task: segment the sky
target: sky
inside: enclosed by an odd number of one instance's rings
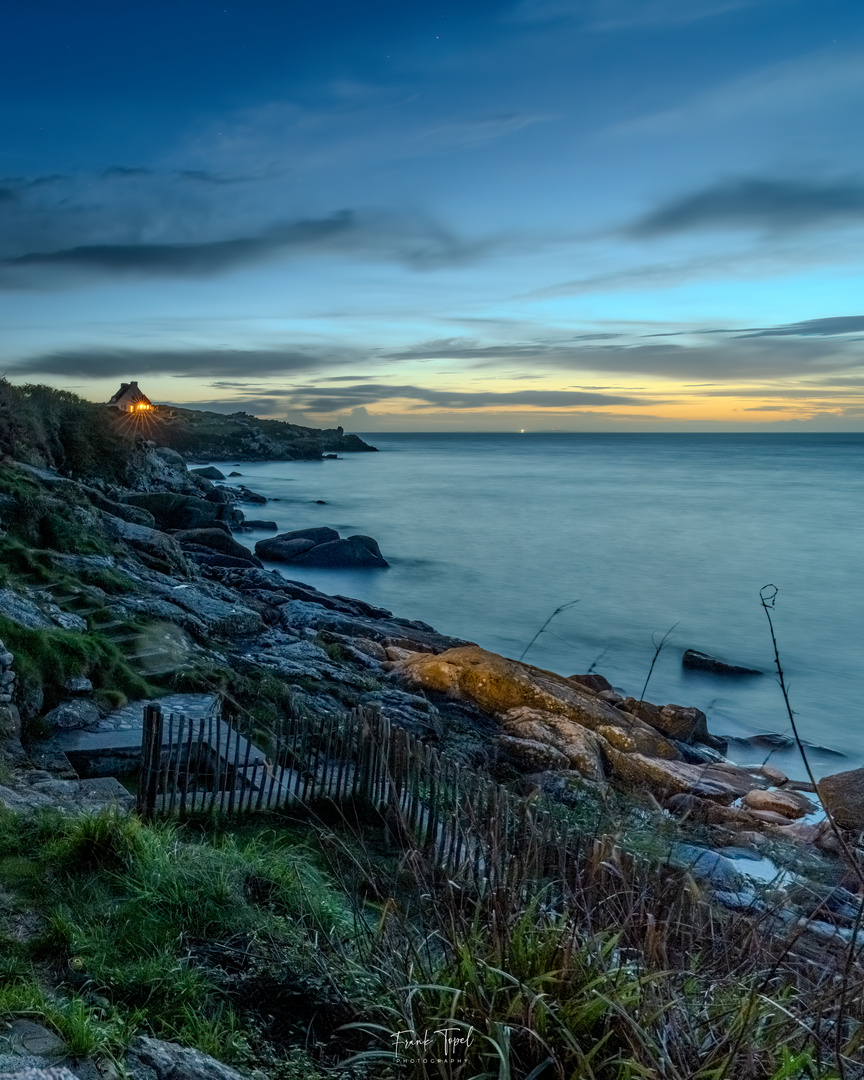
[[[203,0],[0,0],[4,31],[0,41],[0,361],[11,383],[44,382],[105,402],[123,381],[136,379],[151,400],[359,431],[864,431],[864,139],[864,9],[858,0],[463,0],[367,3]]]

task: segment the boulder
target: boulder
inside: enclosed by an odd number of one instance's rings
[[[728,663],[712,656],[696,650],[689,649],[684,652],[682,659],[682,667],[686,669],[703,671],[720,675],[736,676],[759,675],[764,674],[761,670]]]
[[[257,529],[269,531],[277,531],[278,527],[276,522],[256,519],[245,519],[243,523],[244,527],[248,529]]]
[[[168,447],[156,447],[154,453],[165,462],[173,467],[185,469],[186,465],[185,459],[176,451]]]
[[[125,543],[144,556],[143,562],[155,562],[158,569],[184,577],[190,577],[190,569],[176,540],[168,536],[162,531],[141,526],[103,513],[106,530],[113,539]]]
[[[517,760],[521,766],[532,772],[541,772],[567,770],[570,766],[570,762],[566,755],[553,747],[549,743],[507,735],[500,735],[494,740],[498,747],[507,754]]]
[[[64,681],[63,688],[70,696],[79,696],[83,697],[92,694],[93,690],[93,685],[90,679],[83,676],[73,676]]]
[[[19,712],[16,706],[10,703],[0,704],[0,742],[12,739],[16,740],[20,738],[21,728],[21,720]]]
[[[566,766],[557,765],[537,766],[535,771],[545,771],[551,768],[558,769],[566,767],[576,770],[584,778],[601,782],[605,776],[602,752],[603,736],[595,733],[565,716],[526,707],[520,707],[509,711],[500,718],[502,727],[515,742],[527,742],[544,745],[563,755],[567,762]]]
[[[0,615],[21,626],[31,629],[41,629],[53,627],[52,620],[39,609],[33,602],[10,589],[0,589]]]
[[[176,494],[168,492],[156,492],[154,493],[138,493],[124,496],[122,501],[128,505],[141,507],[152,514],[159,528],[164,529],[189,529],[206,527],[219,516],[219,506],[207,499],[192,495]]]
[[[63,702],[46,714],[45,722],[50,728],[58,730],[71,730],[85,728],[99,721],[101,716],[98,706],[92,701],[85,698],[78,698]]]
[[[821,800],[838,825],[844,828],[855,830],[864,830],[864,767],[827,776],[818,781],[817,788]]]
[[[133,1080],[245,1080],[240,1073],[203,1052],[180,1046],[175,1043],[142,1036],[134,1042],[127,1053],[126,1067]]]
[[[631,789],[640,789],[664,799],[677,794],[692,795],[728,806],[740,796],[739,788],[728,781],[727,776],[714,774],[714,766],[700,766],[678,761],[650,758],[640,753],[624,753],[614,748],[607,743],[604,747],[604,754],[615,778]]]
[[[259,493],[252,491],[244,486],[240,486],[240,497],[242,501],[257,504],[264,504],[267,502],[267,498]]]
[[[328,543],[318,544],[301,553],[291,561],[302,566],[318,568],[384,568],[389,565],[381,556],[371,549],[365,539],[348,538],[335,540]]]
[[[170,603],[188,611],[204,624],[211,633],[226,637],[243,636],[259,632],[263,627],[263,621],[260,613],[240,604],[233,604],[208,594],[204,589],[192,587],[181,587],[171,590]]]
[[[560,675],[494,654],[475,645],[449,650],[438,655],[416,653],[395,665],[390,675],[414,686],[443,694],[455,700],[469,702],[485,712],[500,715],[515,709],[526,707],[565,718],[595,732],[603,727],[620,728],[638,738],[642,751],[663,758],[676,759],[681,755],[669,741],[640,720],[609,705],[594,693],[582,688]]]
[[[811,801],[799,793],[769,790],[753,789],[742,798],[742,805],[751,810],[766,811],[777,813],[788,819],[795,819],[803,817],[817,809]]]
[[[260,565],[260,561],[255,557],[249,549],[237,541],[227,532],[219,528],[203,528],[199,529],[182,530],[173,534],[174,539],[183,544],[187,543],[211,549],[218,552],[251,562],[255,565]]]
[[[278,540],[273,538],[274,542],[265,548],[266,541],[260,541],[256,544],[255,551],[258,556],[287,562],[292,561],[305,552],[315,547],[315,542],[309,539],[297,538],[289,540]]]
[[[213,466],[198,467],[188,470],[194,474],[213,481],[223,481],[227,478],[220,470]]]
[[[704,713],[697,709],[670,704],[662,707],[646,701],[640,701],[628,696],[618,707],[637,716],[655,729],[672,738],[688,742],[707,742],[710,738],[707,727],[707,719]]]
[[[598,693],[605,692],[615,692],[610,682],[604,676],[594,673],[587,673],[585,674],[568,676],[569,680]]]
[[[260,558],[287,561],[292,561],[298,553],[298,549],[290,544],[294,541],[305,541],[309,543],[301,550],[307,550],[310,546],[332,542],[339,539],[339,535],[336,530],[324,527],[289,531],[270,538],[258,541],[255,546],[255,552]]]

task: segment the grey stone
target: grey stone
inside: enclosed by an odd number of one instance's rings
[[[131,523],[109,515],[103,515],[106,529],[112,538],[126,543],[137,551],[142,552],[168,568],[171,572],[178,573],[185,577],[189,577],[189,567],[177,542],[160,531]]]
[[[243,524],[245,528],[272,531],[277,531],[278,527],[276,522],[256,519],[246,519]]]
[[[67,730],[85,728],[99,721],[101,717],[100,711],[95,703],[85,698],[78,698],[63,702],[46,714],[45,721],[47,725],[56,730]]]
[[[89,679],[83,676],[77,676],[69,678],[65,681],[64,686],[65,691],[72,695],[90,695],[93,691],[93,684]]]
[[[316,630],[328,630],[351,637],[367,638],[385,645],[395,645],[413,650],[439,653],[470,644],[464,640],[446,637],[438,633],[428,624],[391,617],[386,618],[352,615],[303,600],[293,600],[280,607],[280,619],[284,627],[289,630],[310,627]]]
[[[682,659],[682,665],[685,669],[705,671],[713,674],[733,676],[760,675],[764,673],[760,670],[728,663],[712,656],[693,649],[689,649],[684,652]]]
[[[292,561],[298,565],[319,568],[385,568],[389,565],[380,554],[376,554],[363,539],[350,538],[333,540],[327,543],[319,544],[300,554]]]
[[[49,613],[52,620],[56,625],[65,630],[72,632],[83,633],[87,631],[88,627],[85,619],[73,613],[65,612],[53,605],[49,609]]]
[[[684,843],[674,843],[670,852],[670,862],[689,871],[693,876],[730,890],[738,890],[744,883],[744,878],[731,860],[716,852]]]
[[[190,612],[206,626],[210,633],[228,637],[242,636],[255,633],[263,627],[263,621],[260,613],[239,604],[225,601],[207,593],[203,588],[181,585],[172,589],[170,602]]]
[[[64,1066],[44,1066],[28,1065],[22,1069],[17,1069],[13,1072],[2,1070],[0,1074],[7,1080],[81,1080],[81,1074],[77,1075]]]
[[[204,1053],[172,1043],[147,1037],[139,1037],[128,1051],[126,1063],[133,1080],[244,1080],[240,1073]]]
[[[210,480],[219,481],[223,481],[227,478],[220,470],[213,466],[205,466],[207,467],[195,468],[188,470],[194,474]]]
[[[43,629],[52,627],[52,621],[33,602],[10,589],[0,589],[0,615],[19,625],[29,629]]]

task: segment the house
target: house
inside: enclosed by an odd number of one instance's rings
[[[129,413],[149,412],[153,410],[153,405],[139,388],[137,381],[122,383],[119,389],[112,397],[107,404]]]

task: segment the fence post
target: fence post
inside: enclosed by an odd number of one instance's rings
[[[162,746],[163,718],[160,706],[156,704],[148,704],[144,709],[143,721],[141,762],[137,804],[138,814],[145,818],[151,818],[155,812],[157,796]]]

